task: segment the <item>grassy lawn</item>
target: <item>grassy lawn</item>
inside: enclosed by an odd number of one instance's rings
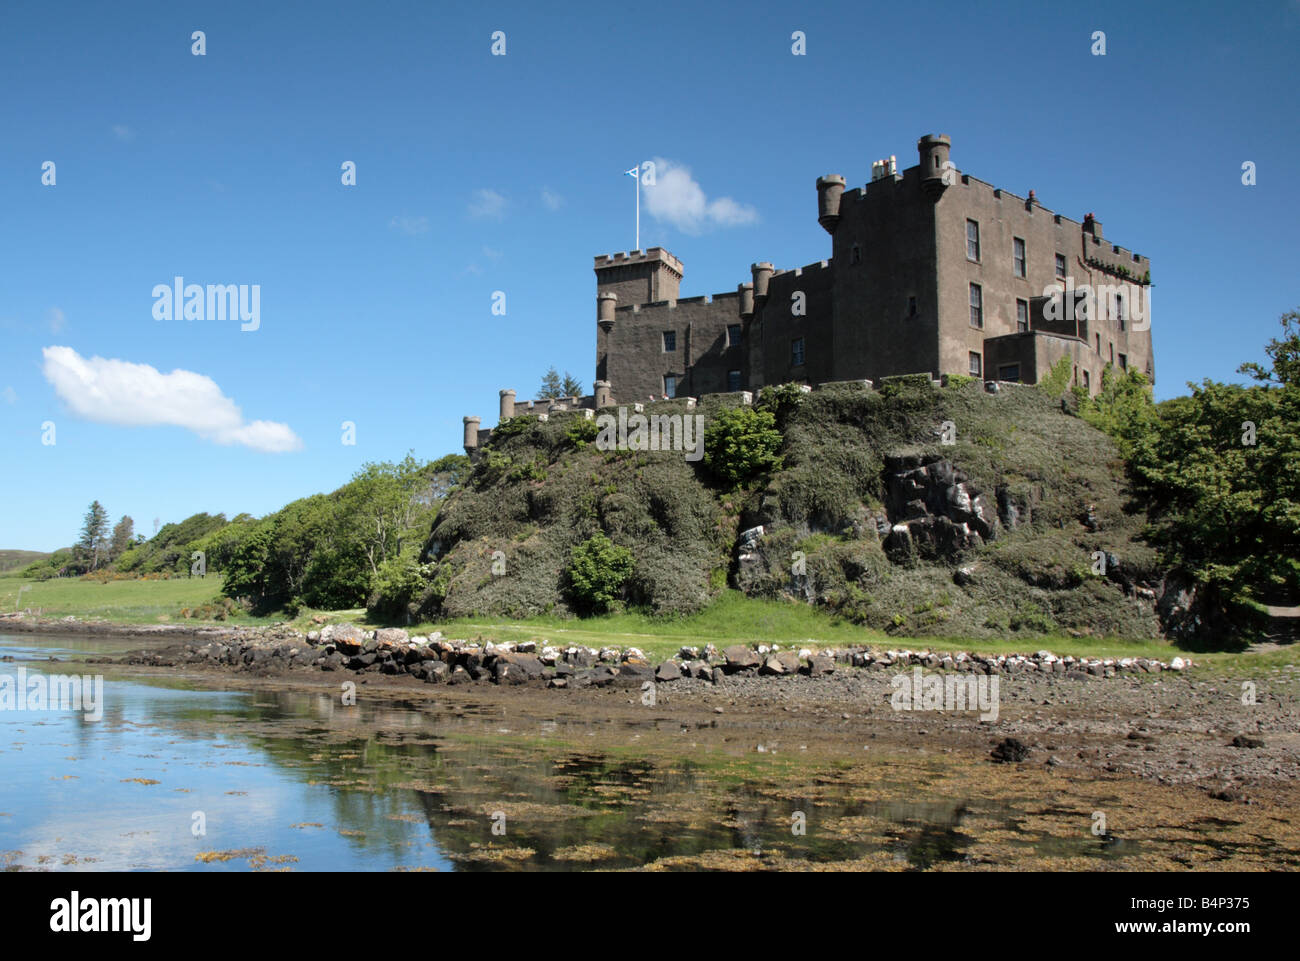
[[[0,611],[10,612],[27,609],[47,617],[75,616],[87,619],[97,618],[120,623],[186,623],[181,614],[183,608],[196,608],[213,601],[220,593],[221,577],[214,575],[207,578],[178,578],[167,580],[119,580],[102,583],[78,578],[54,578],[43,581],[12,577],[0,578]],[[274,619],[240,615],[229,619],[226,623],[248,624],[269,623]]]
[[[801,604],[755,599],[727,590],[706,610],[693,616],[658,619],[634,612],[579,620],[545,615],[516,621],[493,618],[469,618],[409,625],[411,634],[442,631],[445,636],[499,641],[544,640],[556,645],[638,647],[653,659],[667,658],[684,645],[699,647],[711,642],[721,649],[735,643],[764,642],[813,647],[858,644],[897,649],[969,650],[984,653],[1024,653],[1046,648],[1059,655],[1110,657],[1156,657],[1166,660],[1182,652],[1168,642],[1059,636],[998,639],[922,638],[895,637],[832,618],[823,611]],[[78,579],[54,579],[43,582],[0,576],[0,610],[41,609],[45,616],[99,618],[121,623],[214,623],[197,619],[188,622],[181,615],[182,608],[197,608],[217,598],[221,582],[216,575],[203,579],[125,580],[102,583]],[[1300,645],[1262,653],[1192,653],[1194,659],[1231,673],[1251,673],[1300,663]],[[291,622],[303,632],[332,622],[368,623],[364,609],[338,611],[304,611]],[[267,624],[284,618],[240,615],[224,622],[231,624]]]

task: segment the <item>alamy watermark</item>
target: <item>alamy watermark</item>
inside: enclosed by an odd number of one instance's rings
[[[158,284],[152,290],[153,304],[152,315],[158,321],[181,319],[189,321],[240,319],[242,331],[257,331],[260,326],[260,284],[205,285],[186,284],[182,276],[175,276],[172,285]]]
[[[100,721],[103,716],[103,675],[50,674],[36,673],[29,676],[26,668],[19,666],[16,675],[0,674],[0,711],[26,711],[83,712],[87,721]]]
[[[704,452],[704,414],[656,414],[648,415],[635,411],[629,415],[627,407],[620,406],[616,417],[612,414],[602,414],[595,418],[599,433],[595,441],[596,448],[603,451],[685,451],[685,461],[696,462],[702,459]]]
[[[1113,319],[1128,324],[1128,329],[1135,331],[1150,330],[1150,290],[1139,284],[1084,284],[1076,286],[1073,277],[1065,277],[1065,284],[1054,283],[1043,288],[1043,297],[1047,299],[1043,309],[1045,320],[1102,320]]]
[[[999,677],[995,675],[973,674],[927,674],[919,667],[915,667],[911,674],[899,674],[890,679],[894,692],[890,699],[891,707],[896,711],[980,711],[980,721],[996,721],[999,714]]]

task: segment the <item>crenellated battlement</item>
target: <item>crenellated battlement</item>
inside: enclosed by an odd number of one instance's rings
[[[594,269],[599,271],[608,268],[644,264],[662,264],[675,271],[679,278],[684,274],[684,268],[680,260],[662,247],[652,247],[647,249],[628,252],[618,252],[613,254],[596,256],[594,260]]]

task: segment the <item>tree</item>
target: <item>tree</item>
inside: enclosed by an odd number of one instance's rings
[[[90,571],[97,569],[101,554],[105,552],[107,546],[108,516],[104,507],[95,499],[90,506],[84,518],[81,537],[77,545],[83,559],[90,561]]]
[[[784,440],[772,411],[750,407],[733,407],[714,417],[705,434],[705,464],[716,477],[734,488],[759,474],[779,468],[781,464],[780,449]]]
[[[115,560],[121,556],[132,544],[134,537],[133,519],[129,516],[123,516],[114,528],[112,533],[110,551],[110,559]]]
[[[633,555],[627,548],[613,544],[603,532],[598,531],[595,535],[572,549],[570,562],[566,572],[570,599],[574,606],[585,612],[600,613],[609,609],[622,595],[623,588],[633,571],[634,565]]]
[[[1281,316],[1280,321],[1285,335],[1282,340],[1274,339],[1264,348],[1272,363],[1272,370],[1252,362],[1243,363],[1239,368],[1240,373],[1248,374],[1256,380],[1270,386],[1285,386],[1300,387],[1300,310],[1293,310]]]
[[[583,395],[583,384],[566,371],[561,378],[554,366],[551,366],[543,377],[541,387],[538,395],[539,399],[557,399]]]

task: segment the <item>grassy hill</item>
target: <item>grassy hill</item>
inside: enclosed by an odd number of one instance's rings
[[[49,553],[43,552],[19,550],[0,550],[0,572],[6,572],[24,567],[32,563],[46,559],[51,556]]]
[[[774,413],[781,436],[782,466],[735,490],[678,452],[599,451],[575,414],[515,418],[496,431],[467,482],[448,499],[434,526],[425,557],[434,564],[418,615],[455,618],[563,616],[575,606],[565,578],[572,550],[600,530],[633,553],[633,571],[623,589],[627,604],[656,615],[698,613],[729,586],[753,597],[804,601],[871,628],[905,636],[1040,636],[1058,633],[1154,639],[1160,630],[1153,600],[1136,588],[1161,586],[1155,552],[1137,538],[1147,518],[1128,506],[1122,463],[1111,440],[1036,388],[1009,388],[994,396],[975,382],[934,389],[926,379],[899,378],[874,391],[844,384],[802,394],[796,387],[765,391],[759,406]],[[706,397],[697,410],[711,424],[736,397]],[[687,414],[685,400],[653,405],[649,412]],[[1093,572],[1098,551],[1108,563],[1104,576]],[[741,544],[741,533],[760,526],[764,529]]]

